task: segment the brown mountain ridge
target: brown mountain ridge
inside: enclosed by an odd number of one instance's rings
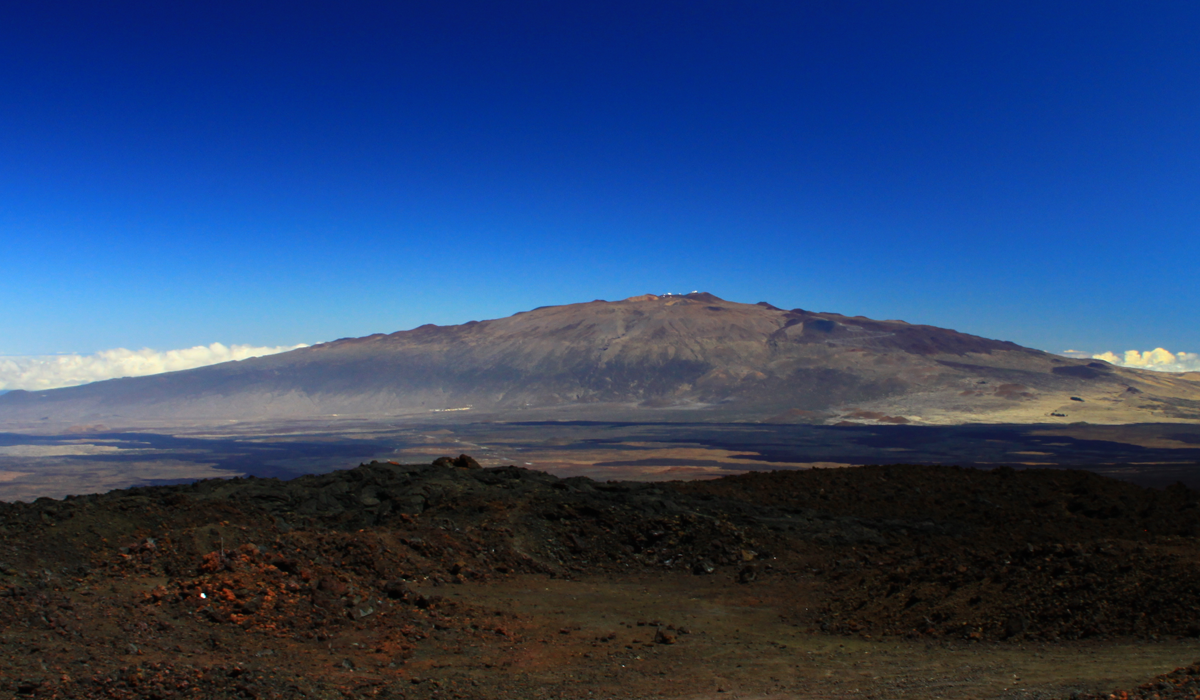
[[[101,421],[114,425],[173,420],[272,419],[330,416],[415,416],[451,412],[502,420],[552,416],[578,419],[898,423],[950,424],[976,422],[1040,423],[1071,422],[1117,423],[1200,420],[1200,383],[1189,377],[1121,368],[1099,361],[1079,360],[937,327],[726,301],[706,292],[544,307],[499,319],[343,339],[277,355],[152,376],[105,381],[77,387],[0,395],[0,422]]]

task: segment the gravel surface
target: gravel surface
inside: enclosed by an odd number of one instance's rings
[[[1155,491],[1081,472],[976,470],[906,465],[751,474],[705,482],[641,483],[566,479],[515,467],[482,469],[466,455],[424,466],[381,463],[286,482],[270,479],[215,480],[0,507],[0,695],[62,698],[393,697],[1030,697],[1108,697],[1103,688],[1129,687],[1199,656],[1192,638],[1200,634],[1200,574],[1196,526],[1200,494],[1182,487]],[[1196,667],[1188,667],[1127,692],[1129,697],[1195,697]]]

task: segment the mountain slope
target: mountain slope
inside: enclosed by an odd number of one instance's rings
[[[1060,421],[1126,422],[1200,419],[1200,383],[1179,377],[1118,368],[1103,362],[1074,360],[1004,342],[921,325],[729,302],[703,292],[682,296],[640,296],[617,302],[594,302],[542,308],[500,319],[443,327],[427,325],[409,331],[340,340],[277,355],[152,376],[114,380],[71,388],[0,395],[0,421],[100,421],[254,419],[337,415],[424,414],[453,409],[517,419],[552,410],[575,417],[674,416],[685,409],[690,420],[766,420],[887,422]]]

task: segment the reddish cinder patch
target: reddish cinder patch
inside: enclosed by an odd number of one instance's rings
[[[286,697],[525,698],[548,691],[555,697],[709,697],[722,690],[766,697],[807,695],[927,698],[929,689],[912,678],[934,678],[963,697],[1002,696],[1017,670],[1037,680],[1040,696],[1128,685],[1187,661],[1200,628],[1192,592],[1200,589],[1199,494],[1181,486],[1155,491],[1081,472],[992,470],[906,465],[752,473],[701,482],[600,482],[512,467],[475,468],[447,460],[434,465],[372,464],[292,481],[245,479],[149,488],[32,504],[0,504],[4,548],[0,552],[0,692],[17,697],[98,698]]]

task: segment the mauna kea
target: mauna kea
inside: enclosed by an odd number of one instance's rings
[[[1100,361],[1071,359],[1017,345],[930,326],[726,301],[706,292],[545,307],[499,319],[343,339],[282,354],[145,377],[110,380],[76,387],[34,392],[14,391],[0,397],[0,422],[99,421],[115,424],[170,420],[275,419],[329,416],[419,415],[455,411],[502,420],[555,415],[577,419],[950,424],[975,422],[1038,423],[1074,422],[1115,423],[1200,420],[1200,381],[1184,376],[1120,368]]]

